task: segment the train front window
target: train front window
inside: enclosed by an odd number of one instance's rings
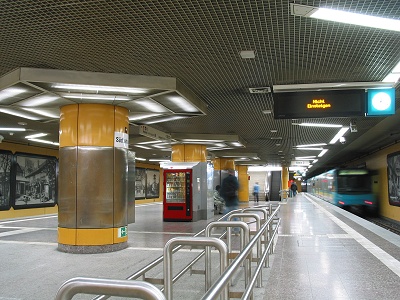
[[[338,187],[338,192],[371,192],[371,180],[370,176],[366,175],[340,175],[336,178],[338,179],[337,189]]]

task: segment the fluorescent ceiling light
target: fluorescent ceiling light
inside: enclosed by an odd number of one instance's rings
[[[327,124],[311,123],[300,123],[297,125],[301,126],[318,127],[343,127],[343,125],[331,124]]]
[[[200,139],[183,139],[180,141],[185,142],[196,142],[203,143],[207,142],[220,143],[224,142],[224,140],[216,140]]]
[[[29,141],[32,141],[40,143],[48,144],[57,145],[58,147],[59,143],[58,142],[54,142],[38,139],[29,139]]]
[[[338,10],[308,6],[291,3],[291,8],[292,14],[307,17],[337,22],[349,24],[369,27],[388,30],[396,31],[400,31],[400,20],[379,17],[361,14]]]
[[[149,161],[162,162],[172,162],[168,159],[158,159],[154,158],[156,159],[149,159]]]
[[[160,113],[168,112],[168,111],[165,107],[158,103],[153,100],[149,99],[139,99],[141,100],[136,100],[132,102],[143,107],[148,110],[153,112]]]
[[[132,100],[132,98],[127,96],[107,95],[97,94],[91,94],[73,93],[59,93],[59,95],[65,98],[74,99],[81,99],[100,100],[119,101],[128,101]]]
[[[41,105],[53,102],[59,98],[58,96],[50,95],[40,95],[18,102],[19,107],[20,106],[25,106],[29,107],[34,106],[41,106]]]
[[[9,87],[11,88],[7,88],[1,91],[0,92],[0,101],[4,99],[13,97],[19,94],[26,92],[26,90],[21,88]]]
[[[19,111],[7,108],[0,108],[0,112],[1,112],[12,115],[19,117],[28,119],[33,120],[38,120],[41,119],[37,117],[29,114],[24,114],[23,112],[19,112]]]
[[[307,147],[301,147],[297,148],[294,149],[298,150],[309,150],[313,151],[311,150],[315,150],[319,151],[324,149],[323,148],[319,148]]]
[[[146,160],[145,158],[135,157],[135,160],[143,161],[147,161]]]
[[[330,140],[329,144],[334,144],[348,131],[349,127],[345,127],[341,128],[331,141]]]
[[[322,150],[320,154],[319,153],[318,157],[322,157],[328,150],[329,149],[326,149]]]
[[[147,93],[148,91],[147,89],[139,88],[122,87],[106,86],[88,85],[70,84],[66,84],[56,83],[58,84],[54,84],[50,87],[57,89],[72,90],[77,90],[103,92],[116,92],[121,93],[140,94]]]
[[[316,164],[314,163],[318,162],[318,159],[316,159],[312,161],[312,164]]]
[[[316,158],[316,156],[306,156],[302,157],[295,157],[295,160],[311,160]]]
[[[152,144],[160,143],[162,141],[160,140],[154,140],[152,141],[140,142],[136,143],[139,145]]]
[[[147,150],[151,149],[152,149],[152,148],[140,145],[134,145],[134,147],[142,148],[145,149],[149,149]]]
[[[384,83],[379,81],[380,82],[343,82],[331,83],[333,82],[325,83],[302,84],[280,85],[274,85],[273,88],[274,93],[291,92],[317,91],[326,90],[334,90],[357,89],[380,88],[389,88],[393,86],[393,82]]]
[[[237,147],[243,147],[243,145],[239,142],[231,142],[230,144]]]
[[[26,139],[34,139],[40,137],[46,136],[49,134],[45,133],[39,133],[37,134],[36,134],[25,136]]]
[[[228,150],[234,149],[235,148],[227,147],[207,147],[207,150],[212,151]]]
[[[295,146],[298,148],[305,147],[311,147],[320,146],[324,146],[328,144],[325,143],[320,143],[316,144],[311,144],[303,145],[299,145]]]
[[[226,147],[228,146],[224,143],[215,143],[215,146],[218,147]]]
[[[398,73],[394,73],[392,72],[388,74],[382,81],[383,82],[388,82],[397,83],[395,82],[399,81],[400,77],[400,72]]]
[[[24,110],[28,111],[44,116],[51,118],[57,119],[61,116],[58,114],[53,114],[43,110],[28,108],[21,108]]]
[[[253,50],[242,50],[244,51],[240,51],[240,54],[241,58],[245,59],[249,59],[250,57],[250,59],[255,58],[255,51]]]
[[[185,99],[182,97],[175,96],[171,96],[167,98],[170,100],[179,107],[183,110],[187,112],[198,112],[198,110],[195,106],[190,103]]]
[[[142,120],[158,116],[162,115],[160,114],[157,113],[153,114],[146,114],[140,115],[136,114],[131,116],[129,116],[129,121],[135,121]]]
[[[24,128],[14,128],[0,127],[0,131],[11,131],[9,132],[18,131],[26,131],[26,129]]]

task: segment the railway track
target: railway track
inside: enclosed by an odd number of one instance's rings
[[[373,217],[369,214],[361,209],[354,207],[352,207],[349,211],[354,214],[361,218],[362,218],[376,225],[386,229],[398,235],[400,235],[400,224],[380,217]]]
[[[379,226],[388,230],[398,235],[400,235],[400,225],[397,224],[387,220],[380,218],[374,218],[366,217],[362,216],[364,219]]]

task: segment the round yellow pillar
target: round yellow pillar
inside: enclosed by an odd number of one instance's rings
[[[207,151],[206,146],[202,145],[192,144],[179,144],[175,145],[172,145],[171,161],[174,162],[206,162],[207,160]]]
[[[238,193],[238,197],[240,202],[248,202],[249,200],[249,188],[248,171],[248,167],[246,166],[237,166],[236,169],[238,173],[239,189]]]
[[[110,105],[98,104],[75,104],[62,107],[60,113],[59,183],[58,248],[62,252],[81,253],[95,253],[116,251],[127,247],[127,197],[128,185],[127,162],[128,130],[129,126],[127,109]]]
[[[281,189],[284,190],[288,189],[289,187],[288,188],[289,175],[289,171],[288,167],[284,166],[282,166],[282,174]]]

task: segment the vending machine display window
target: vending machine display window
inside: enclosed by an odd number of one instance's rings
[[[191,188],[192,184],[192,170],[164,170],[164,201],[163,217],[165,221],[192,221],[192,192]]]

